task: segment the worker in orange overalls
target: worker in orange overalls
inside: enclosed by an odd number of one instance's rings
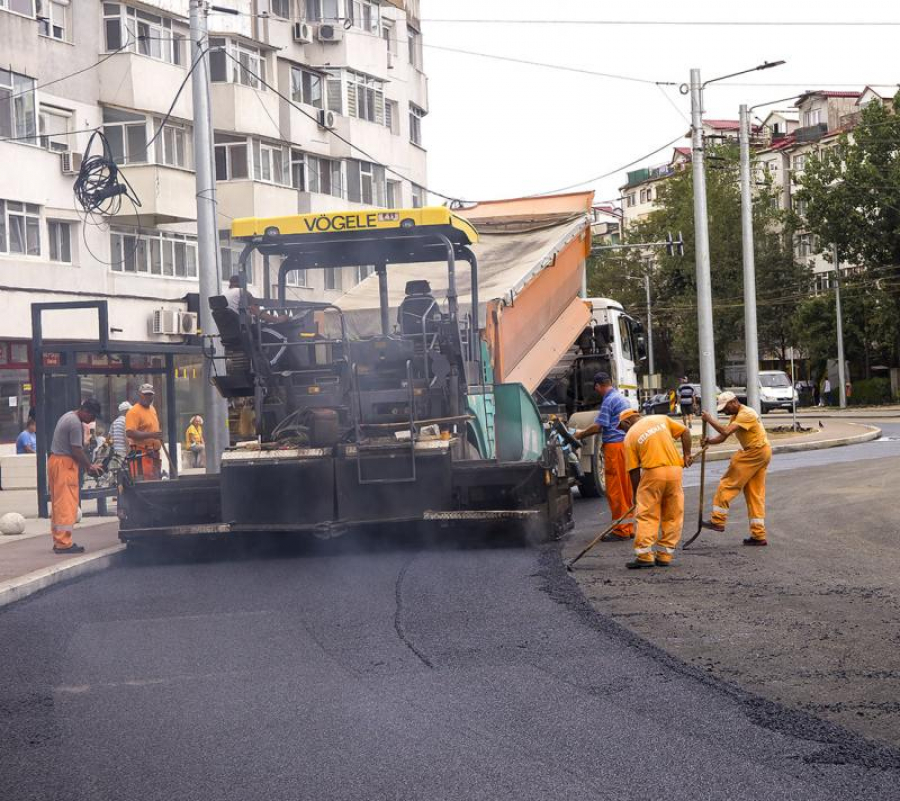
[[[771,460],[772,451],[766,432],[756,411],[740,403],[733,392],[722,392],[717,399],[717,410],[731,416],[727,425],[723,426],[713,416],[706,412],[702,413],[702,419],[718,432],[718,436],[707,438],[703,444],[718,444],[724,442],[731,434],[735,435],[742,449],[732,457],[729,467],[720,481],[713,502],[713,513],[709,522],[704,521],[703,526],[715,531],[724,531],[730,503],[743,489],[749,515],[750,537],[743,540],[745,546],[767,546],[765,522],[765,484],[767,468]]]
[[[138,481],[159,480],[161,476],[161,461],[160,452],[162,445],[162,434],[156,410],[153,405],[155,392],[152,384],[146,383],[139,388],[139,401],[127,412],[125,422],[126,433],[131,449],[132,458],[130,472],[132,478]]]
[[[575,432],[574,437],[579,440],[600,433],[601,437],[607,500],[612,519],[618,520],[626,515],[631,506],[632,493],[624,456],[624,433],[618,428],[619,414],[630,407],[629,401],[613,386],[610,374],[601,371],[594,375],[594,388],[602,399],[595,422],[584,429]],[[627,519],[603,537],[602,542],[622,542],[634,537],[634,519]]]
[[[626,434],[624,442],[626,465],[629,471],[636,508],[637,530],[634,545],[635,559],[625,565],[630,569],[669,567],[682,533],[684,510],[684,497],[682,483],[682,468],[692,465],[690,430],[666,415],[652,415],[644,417],[634,410],[626,410],[619,415],[619,426]],[[681,439],[683,456],[679,456],[674,445],[675,436]]]
[[[90,463],[84,448],[83,424],[93,423],[101,411],[100,403],[94,398],[85,399],[79,408],[62,415],[55,426],[47,466],[47,474],[52,507],[51,518],[51,528],[53,540],[53,552],[59,554],[76,554],[84,552],[84,547],[73,543],[72,532],[77,519],[79,505],[80,483],[79,468],[94,476],[102,474],[102,467]]]

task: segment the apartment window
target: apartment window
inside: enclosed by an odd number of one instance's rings
[[[62,152],[69,151],[68,134],[71,118],[71,112],[47,106],[41,105],[39,116],[39,139],[41,147],[51,151]]]
[[[324,271],[324,286],[325,290],[340,290],[342,287],[342,277],[341,268],[326,268]]]
[[[343,197],[342,186],[341,161],[308,155],[306,159],[307,169],[306,175],[307,181],[306,191],[330,195],[337,197]]]
[[[291,187],[300,191],[305,191],[306,181],[306,172],[305,153],[296,149],[291,149],[290,153]]]
[[[409,123],[410,129],[409,138],[412,143],[422,147],[422,138],[421,121],[425,114],[423,110],[412,104],[409,104]]]
[[[400,131],[399,124],[400,124],[399,109],[399,105],[397,101],[391,100],[385,100],[384,109],[384,123],[393,135],[399,135]]]
[[[383,82],[355,72],[346,71],[347,89],[347,115],[379,124],[384,124],[384,103]]]
[[[114,160],[117,164],[147,163],[147,132],[146,119],[143,115],[112,108],[103,108],[103,132],[109,144],[110,150]]]
[[[245,179],[249,177],[248,158],[248,138],[218,133],[214,135],[215,169],[217,182],[239,179]]]
[[[792,162],[792,170],[796,173],[804,171],[806,162],[806,154],[800,154],[793,157]]]
[[[210,81],[215,82],[228,82],[239,83],[255,89],[265,90],[266,72],[266,58],[259,49],[236,41],[222,38],[210,38],[210,48],[225,48],[225,50],[215,50],[210,53]]]
[[[65,221],[47,220],[50,257],[51,261],[67,263],[72,263],[71,240],[71,234],[73,223]]]
[[[187,279],[197,279],[197,246],[195,237],[167,232],[149,233],[138,234],[134,232],[121,229],[113,229],[110,234],[111,252],[111,269],[116,272]]]
[[[5,8],[13,12],[27,16],[32,18],[36,16],[35,11],[34,0],[0,0],[0,8]]]
[[[157,134],[156,145],[156,163],[176,167],[189,168],[193,165],[190,157],[191,137],[191,130],[187,126],[170,122],[164,125],[160,133],[159,128],[163,120],[154,118],[154,128]]]
[[[411,184],[412,194],[412,208],[420,208],[425,206],[426,194],[424,188],[415,184]]]
[[[794,204],[794,209],[797,215],[802,218],[806,217],[808,209],[808,202],[804,200],[797,200]]]
[[[822,122],[822,109],[813,109],[804,113],[804,125],[805,127],[817,125]]]
[[[288,272],[285,277],[285,282],[287,286],[304,288],[309,286],[308,279],[308,271],[303,269],[297,269]],[[282,264],[285,262],[282,259]]]
[[[39,22],[39,31],[40,35],[62,41],[72,41],[69,37],[70,28],[69,13],[70,5],[69,0],[37,0],[37,18]]]
[[[383,166],[366,161],[348,160],[347,167],[348,200],[369,205],[385,206],[385,171]]]
[[[401,205],[401,186],[399,181],[387,180],[386,185],[386,190],[385,205],[389,208],[399,208]]]
[[[294,102],[307,104],[320,109],[324,107],[323,99],[324,79],[322,75],[296,66],[291,66],[291,95]]]
[[[30,256],[40,256],[40,209],[38,205],[6,200],[0,200],[0,253],[20,254]]]
[[[386,43],[387,52],[396,55],[397,53],[397,41],[395,34],[394,24],[390,21],[386,20],[382,20],[381,34]]]
[[[379,5],[369,0],[346,0],[347,16],[352,26],[356,27],[368,32],[372,32],[377,34],[380,26],[380,10]]]
[[[407,34],[408,56],[409,63],[417,69],[422,70],[422,51],[421,34],[407,23]]]
[[[271,11],[273,15],[285,19],[290,19],[290,0],[271,0]]]
[[[37,128],[34,79],[11,71],[0,69],[0,138],[12,138],[33,144],[37,133]]]
[[[252,140],[253,154],[254,180],[283,185],[290,185],[291,181],[290,170],[290,159],[287,147],[269,144],[256,139]]]
[[[228,281],[232,276],[240,274],[240,266],[239,261],[243,248],[242,244],[233,240],[228,230],[220,230],[218,234],[222,275],[223,281]],[[253,259],[252,254],[246,265],[247,280],[249,284],[254,282],[253,271]]]
[[[625,196],[626,204],[627,207],[634,207],[636,204],[636,193],[631,193]]]
[[[816,237],[812,234],[805,233],[797,236],[795,249],[798,258],[806,258],[813,257],[817,251],[817,244]]]
[[[306,19],[312,21],[338,21],[341,17],[339,9],[339,4],[338,0],[306,0],[305,4],[306,12]]]
[[[375,266],[369,265],[367,266],[358,266],[354,268],[354,283],[358,284],[374,273]]]
[[[180,33],[173,31],[172,19],[117,3],[103,3],[103,18],[106,48],[107,52],[120,50],[127,46],[130,51],[159,60],[179,65],[184,64],[184,36]]]

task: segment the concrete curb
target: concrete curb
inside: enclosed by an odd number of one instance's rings
[[[847,423],[867,430],[862,433],[851,436],[825,440],[817,440],[799,443],[785,443],[772,445],[773,455],[826,449],[871,441],[879,438],[882,434],[881,429],[867,424],[855,423]],[[709,452],[707,456],[707,461],[722,461],[730,459],[739,449],[727,449],[729,450]]]
[[[0,583],[0,608],[10,605],[46,588],[106,569],[114,565],[121,557],[122,552],[126,549],[126,544],[119,544],[72,559],[67,559],[63,563],[38,570],[10,580]]]

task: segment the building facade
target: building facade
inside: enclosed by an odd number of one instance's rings
[[[179,342],[181,322],[156,334],[162,309],[176,322],[198,291],[196,222],[188,0],[146,0],[127,3],[60,0],[0,0],[0,36],[4,54],[0,77],[0,271],[0,443],[12,440],[25,421],[31,393],[30,305],[34,302],[105,299],[110,303],[111,338],[134,342]],[[231,219],[370,207],[417,207],[425,204],[426,162],[422,126],[429,107],[417,0],[221,0],[233,13],[209,12],[210,76],[215,175],[219,218],[219,270],[224,283],[235,270],[240,248],[229,236]],[[111,154],[141,205],[123,199],[115,215],[87,217],[74,202],[73,183],[94,131],[103,131]],[[290,298],[331,301],[370,272],[361,267],[289,275]],[[95,338],[97,325],[88,315],[66,314],[47,319],[47,337]],[[113,365],[108,376],[90,380],[106,408],[133,394],[132,382],[116,381]],[[183,364],[179,391],[185,416],[199,408],[198,364]],[[254,262],[249,272],[250,290],[260,298],[269,295],[261,264]],[[89,151],[95,156],[103,148],[96,138]],[[270,283],[274,283],[278,265],[271,265]]]

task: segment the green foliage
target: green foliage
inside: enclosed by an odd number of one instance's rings
[[[878,377],[858,381],[853,383],[851,395],[847,402],[852,405],[879,405],[891,402],[891,387],[889,378]]]

